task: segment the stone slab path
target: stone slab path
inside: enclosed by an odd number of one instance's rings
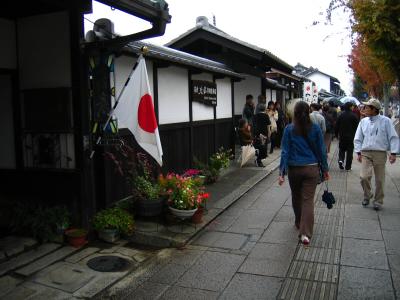
[[[315,233],[308,248],[298,243],[291,205],[290,189],[286,182],[281,188],[277,184],[277,175],[276,171],[256,185],[206,227],[185,249],[166,249],[158,253],[156,259],[128,275],[110,288],[95,297],[99,299],[366,299],[398,299],[400,292],[400,162],[388,167],[387,172],[385,205],[383,211],[377,212],[370,207],[365,208],[361,206],[362,195],[359,180],[359,165],[355,160],[351,173],[338,170],[336,152],[332,158],[330,188],[335,195],[336,203],[333,209],[328,210],[320,198],[326,185],[320,184],[315,203]]]

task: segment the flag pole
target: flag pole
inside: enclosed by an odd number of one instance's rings
[[[130,72],[126,81],[112,108],[108,114],[108,117],[102,129],[102,133],[105,130],[111,120],[113,114],[118,104],[120,99],[124,92],[130,80],[132,75],[136,68],[139,62],[143,57],[143,54],[148,52],[148,48],[146,46],[142,46],[144,47],[141,47],[141,53]],[[95,146],[99,145],[102,139],[102,136],[99,136],[96,141]],[[94,148],[91,152],[91,153],[89,158],[92,159],[95,153],[95,152]]]

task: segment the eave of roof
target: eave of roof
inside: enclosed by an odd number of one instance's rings
[[[267,50],[249,43],[245,42],[226,33],[222,31],[211,25],[205,26],[201,24],[197,24],[196,26],[190,29],[182,34],[176,38],[165,44],[166,46],[170,46],[174,44],[192,33],[197,30],[203,30],[210,33],[231,41],[238,44],[261,53],[274,60],[289,69],[292,70],[295,68],[278,57]]]
[[[124,50],[131,51],[139,55],[143,46],[147,46],[149,52],[145,53],[145,57],[153,58],[178,64],[192,67],[206,71],[219,74],[223,74],[230,77],[238,79],[243,79],[246,77],[243,75],[235,72],[225,65],[221,63],[190,54],[185,52],[162,46],[155,45],[141,41],[136,41],[129,44]]]
[[[309,76],[317,72],[318,72],[324,75],[329,77],[336,82],[340,83],[340,81],[335,77],[323,72],[318,69],[310,69],[306,70],[307,71],[301,73],[301,75],[305,76]]]

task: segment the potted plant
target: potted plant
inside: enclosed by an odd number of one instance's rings
[[[160,195],[159,191],[159,187],[157,183],[153,183],[147,176],[136,176],[133,181],[133,195],[136,200],[136,211],[139,216],[149,217],[156,216],[161,214],[163,208],[164,200]]]
[[[204,192],[203,180],[201,178],[191,177],[184,177],[180,175],[172,173],[170,173],[165,176],[159,175],[159,181],[160,189],[168,196],[168,207],[172,214],[183,219],[192,217],[197,210],[199,206],[205,199],[209,197],[208,193]]]
[[[126,211],[119,207],[112,207],[100,211],[93,217],[92,222],[93,227],[97,230],[99,237],[104,241],[112,243],[119,239],[119,234],[131,235],[133,231],[134,227],[134,220],[132,215]]]
[[[195,158],[194,159],[195,163],[201,171],[201,175],[205,176],[205,183],[210,184],[216,182],[220,176],[221,170],[225,169],[229,167],[230,161],[232,158],[232,150],[225,150],[222,146],[217,152],[210,156],[207,163],[202,162]]]
[[[87,230],[80,228],[73,228],[71,229],[67,229],[65,232],[65,234],[70,245],[74,247],[78,248],[86,244],[87,242]]]

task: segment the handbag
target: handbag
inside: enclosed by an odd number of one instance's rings
[[[323,193],[322,197],[322,201],[325,203],[326,203],[328,209],[332,209],[333,208],[333,204],[336,202],[334,196],[332,192],[329,192],[328,182],[326,182],[326,187]]]

